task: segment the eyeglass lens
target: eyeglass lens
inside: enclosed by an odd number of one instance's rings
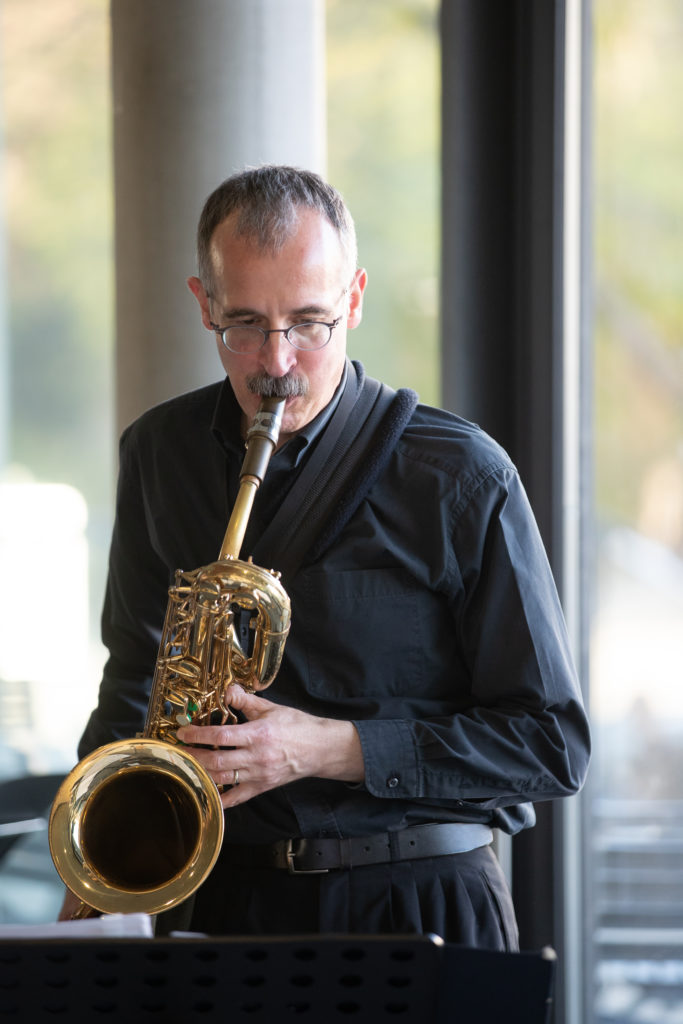
[[[299,325],[294,325],[284,332],[286,338],[295,348],[303,350],[313,350],[324,347],[330,339],[331,333],[330,327],[323,323],[307,323]],[[223,339],[226,346],[232,351],[238,353],[243,353],[256,351],[264,345],[267,335],[260,328],[249,326],[237,326],[226,327],[223,332]]]

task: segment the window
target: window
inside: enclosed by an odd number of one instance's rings
[[[594,938],[595,1022],[655,1021],[660,1024],[683,1018],[683,706],[681,698],[683,651],[683,193],[680,186],[683,163],[683,130],[679,99],[683,82],[683,7],[678,0],[594,0],[594,214],[595,488],[596,553],[591,641],[591,709],[596,751],[589,794],[591,907],[589,920]]]
[[[0,64],[2,221],[2,259],[0,269],[0,505],[0,778],[65,771],[73,764],[83,722],[95,699],[103,654],[99,641],[99,622],[113,503],[114,453],[111,407],[112,271],[108,64],[108,4],[103,0],[33,0],[29,17],[23,0],[2,0],[0,6],[2,47]],[[0,921],[51,919],[55,891],[41,865],[31,879],[19,877],[0,883]],[[22,862],[30,874],[31,844],[21,849]],[[36,864],[50,863],[36,853]]]
[[[370,271],[362,326],[349,336],[349,354],[363,363],[367,372],[395,387],[412,386],[424,402],[439,404],[438,312],[439,210],[439,67],[438,0],[384,0],[370,4],[362,0],[327,0],[328,178],[345,195],[357,225],[360,264]]]

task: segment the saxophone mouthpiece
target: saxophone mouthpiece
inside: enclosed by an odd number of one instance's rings
[[[240,474],[240,480],[246,476],[252,476],[257,478],[260,483],[263,479],[269,460],[278,443],[286,398],[268,397],[263,399],[247,433],[246,443],[247,449]]]
[[[280,431],[286,398],[272,397],[264,397],[250,426],[247,433],[247,445],[253,437],[258,436],[272,441],[276,446]]]

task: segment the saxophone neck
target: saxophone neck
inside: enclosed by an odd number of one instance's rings
[[[256,493],[265,475],[268,464],[273,452],[277,446],[285,403],[285,398],[263,398],[261,403],[247,434],[246,445],[246,452],[240,473],[240,485],[238,495],[230,517],[219,555],[219,560],[238,559]]]

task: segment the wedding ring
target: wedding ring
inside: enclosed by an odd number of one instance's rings
[[[238,786],[239,784],[239,769],[235,768],[237,769],[234,769],[234,775],[233,786]]]

